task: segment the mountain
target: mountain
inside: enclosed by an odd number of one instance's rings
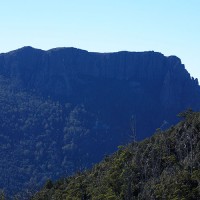
[[[200,90],[197,79],[191,78],[189,73],[185,69],[179,58],[174,56],[166,57],[160,53],[154,52],[128,52],[106,53],[93,53],[78,49],[72,48],[58,48],[47,51],[40,50],[29,47],[25,47],[5,54],[0,54],[0,73],[4,76],[12,80],[21,88],[34,91],[41,96],[50,97],[55,101],[64,102],[72,102],[76,104],[84,104],[90,110],[97,113],[102,118],[107,121],[112,122],[115,126],[120,122],[119,130],[122,125],[128,127],[131,116],[135,116],[138,126],[138,139],[142,139],[146,137],[147,132],[151,133],[162,124],[163,120],[173,123],[176,114],[186,108],[191,107],[195,109],[199,108]],[[145,115],[148,120],[140,119]],[[150,120],[155,117],[158,120]],[[114,121],[113,116],[114,114],[116,119]],[[158,112],[161,116],[157,117]]]
[[[182,114],[184,120],[178,124],[163,132],[159,130],[155,135],[138,143],[132,143],[127,146],[120,147],[120,149],[113,155],[105,158],[102,162],[96,165],[89,171],[82,173],[78,173],[74,176],[64,179],[58,181],[53,184],[50,180],[47,182],[43,189],[34,196],[32,200],[46,200],[55,199],[59,200],[64,199],[79,199],[88,200],[92,199],[97,200],[101,199],[120,200],[124,199],[131,200],[137,199],[144,200],[148,199],[151,200],[172,199],[195,200],[200,199],[200,113],[195,113],[188,111]]]
[[[99,161],[107,154],[114,152],[118,145],[126,144],[132,140],[140,140],[150,136],[158,128],[165,129],[178,121],[176,117],[177,113],[188,108],[200,110],[200,89],[197,79],[192,78],[176,55],[167,57],[160,53],[154,52],[132,52],[98,53],[72,48],[58,48],[45,51],[29,47],[25,47],[0,55],[0,144],[0,171],[1,175],[0,188],[13,195],[24,188],[28,191],[41,185],[48,179],[56,179],[71,174],[76,171],[81,171]]]

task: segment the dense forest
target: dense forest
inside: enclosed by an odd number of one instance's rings
[[[63,199],[72,200],[78,199],[87,200],[91,199],[94,200],[106,199],[113,200],[132,200],[136,199],[145,200],[159,200],[163,199],[170,200],[195,200],[200,199],[200,113],[194,112],[188,110],[179,115],[183,120],[178,124],[165,131],[158,129],[156,133],[151,137],[140,142],[134,142],[126,146],[120,146],[118,151],[114,155],[105,157],[105,159],[100,163],[95,165],[93,168],[82,173],[78,173],[74,176],[62,179],[54,183],[51,180],[47,181],[43,189],[33,197],[33,200],[48,200],[52,199],[63,200]]]
[[[109,151],[109,147],[106,142],[113,138],[106,134],[106,129],[97,118],[96,116],[88,112],[83,105],[73,105],[69,103],[62,104],[48,99],[42,99],[31,93],[31,95],[24,91],[20,91],[9,85],[9,81],[0,76],[0,127],[0,171],[1,175],[0,184],[0,188],[4,189],[6,193],[15,194],[24,188],[29,192],[33,192],[49,178],[55,179],[65,175],[68,175],[75,171],[83,170],[101,159],[101,155]],[[104,145],[104,149],[100,148]],[[89,151],[93,148],[93,152]]]

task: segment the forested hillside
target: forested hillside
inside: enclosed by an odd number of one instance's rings
[[[105,129],[96,116],[88,112],[83,105],[75,105],[68,103],[62,104],[51,100],[38,97],[33,94],[18,90],[12,87],[6,79],[0,77],[0,109],[1,107],[0,117],[0,188],[4,189],[5,193],[14,194],[25,189],[30,193],[34,191],[48,179],[51,178],[55,179],[65,175],[68,175],[75,171],[83,170],[92,164],[100,160],[102,155],[107,152],[116,144],[110,144],[108,147],[109,134],[105,134]]]
[[[173,126],[166,131],[157,130],[157,132],[151,137],[140,142],[134,142],[126,146],[121,146],[117,152],[114,155],[106,157],[102,162],[96,165],[90,170],[83,173],[78,173],[74,176],[64,179],[62,179],[54,183],[48,181],[42,190],[33,197],[33,200],[67,199],[68,200],[82,199],[89,200],[89,199],[96,200],[104,199],[115,200],[130,200],[134,199],[147,200],[160,200],[164,199],[169,200],[175,199],[190,200],[195,200],[200,199],[200,113],[195,113],[189,110],[179,115],[184,119],[180,123],[175,126]]]
[[[12,196],[24,191],[25,195],[29,195],[43,185],[47,179],[55,180],[72,174],[77,171],[82,171],[100,161],[105,155],[109,155],[117,150],[117,146],[126,144],[135,139],[140,140],[152,135],[157,128],[165,129],[178,121],[176,116],[180,111],[191,108],[196,111],[200,109],[200,88],[197,79],[192,78],[185,68],[180,59],[175,56],[167,57],[157,52],[132,52],[98,53],[72,48],[58,48],[45,51],[29,47],[25,47],[0,55],[0,175],[0,188]]]

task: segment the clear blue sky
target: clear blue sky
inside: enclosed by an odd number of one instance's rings
[[[191,75],[200,80],[200,0],[0,0],[0,52],[5,52],[25,46],[32,46],[36,48],[47,49],[58,47],[75,47],[85,49],[89,51],[110,52],[123,50],[134,51],[145,51],[152,50],[161,52],[167,56],[174,55],[179,56]]]

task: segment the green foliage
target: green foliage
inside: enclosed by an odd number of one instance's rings
[[[160,132],[150,138],[138,143],[132,143],[125,147],[119,147],[119,150],[113,155],[105,158],[100,164],[96,165],[89,171],[84,172],[63,180],[62,182],[56,182],[53,187],[44,193],[44,189],[35,195],[34,200],[42,198],[44,194],[51,193],[50,197],[54,199],[58,190],[63,195],[65,195],[65,199],[116,199],[114,200],[128,199],[132,200],[137,199],[144,200],[149,199],[162,200],[160,199],[187,200],[193,200],[200,199],[200,158],[199,154],[200,148],[200,133],[199,129],[200,119],[200,113],[196,113],[192,112],[186,117],[184,121],[164,132]]]
[[[6,196],[3,190],[0,190],[0,200],[6,200]]]

